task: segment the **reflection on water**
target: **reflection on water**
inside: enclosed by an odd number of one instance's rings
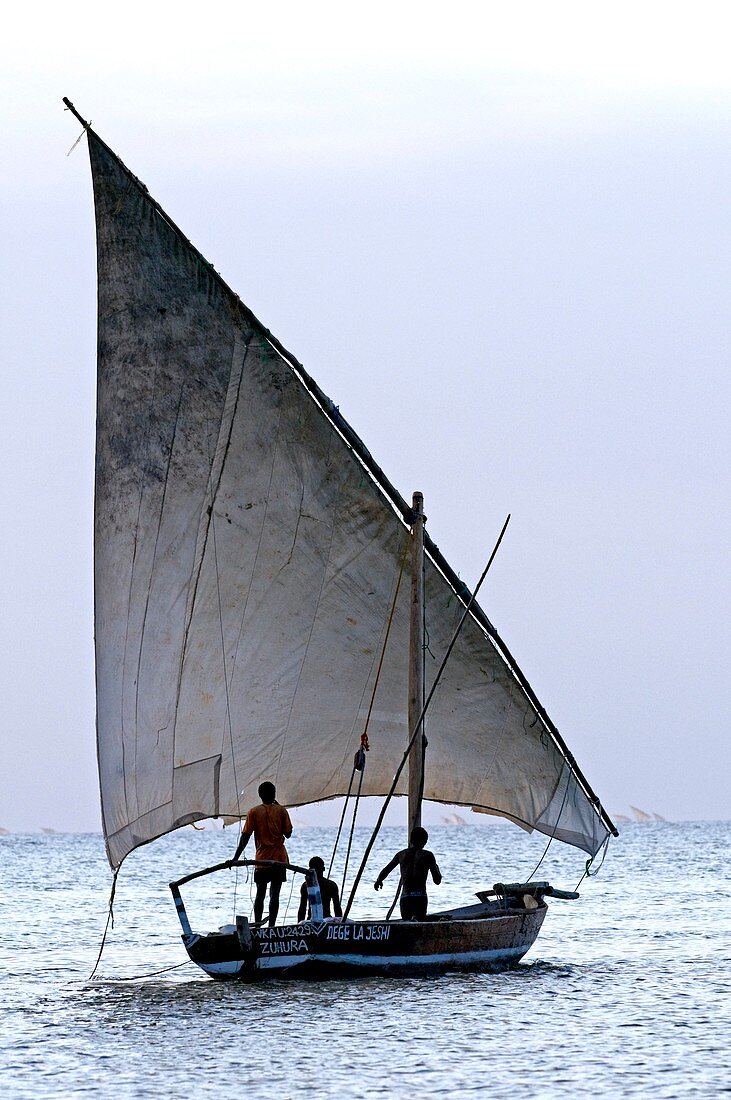
[[[521,966],[501,974],[310,982],[283,981],[245,987],[211,982],[189,963],[159,976],[128,980],[185,961],[167,881],[228,856],[235,840],[232,834],[184,832],[132,855],[120,875],[113,930],[96,981],[88,983],[105,917],[109,879],[100,838],[93,836],[3,837],[2,956],[0,987],[6,1011],[0,1042],[0,1087],[5,1098],[82,1096],[155,1097],[183,1094],[209,1098],[240,1094],[250,1098],[440,1096],[530,1096],[713,1097],[731,1089],[730,889],[725,870],[731,827],[728,823],[629,826],[611,851],[599,878],[583,885],[579,903],[553,903],[538,942]],[[440,907],[469,900],[470,890],[530,874],[545,843],[505,827],[433,828],[430,840],[446,879],[431,901]],[[230,873],[191,886],[186,896],[195,927],[205,931],[249,909],[251,885],[243,874]],[[385,830],[355,915],[383,915],[390,903],[369,886],[378,869],[401,843],[400,830]],[[560,886],[574,887],[583,870],[581,854],[555,845],[539,873]],[[328,856],[334,831],[307,829],[292,839],[291,858],[301,863],[317,852]]]

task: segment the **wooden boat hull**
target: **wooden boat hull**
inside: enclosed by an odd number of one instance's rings
[[[315,978],[377,974],[404,975],[452,970],[489,971],[501,970],[517,963],[533,945],[542,925],[547,907],[543,902],[537,908],[497,913],[482,919],[443,919],[420,921],[322,921],[251,930],[246,943],[235,929],[203,936],[193,933],[182,936],[190,958],[213,979],[255,981],[272,977]]]

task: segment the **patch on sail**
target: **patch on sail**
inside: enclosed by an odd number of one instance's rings
[[[188,823],[191,818],[191,807],[205,807],[209,809],[205,816],[219,817],[219,802],[221,754],[213,757],[176,767],[173,771],[173,809],[174,827]],[[194,819],[198,819],[201,813],[200,809],[194,814]]]

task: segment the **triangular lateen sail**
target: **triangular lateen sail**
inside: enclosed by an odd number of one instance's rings
[[[276,782],[280,801],[295,806],[346,793],[409,534],[388,500],[275,344],[92,131],[89,136],[97,220],[99,291],[99,361],[95,519],[95,623],[97,666],[97,733],[104,827],[110,861],[115,868],[133,848],[184,824],[209,816],[241,817],[264,777]],[[512,670],[474,617],[465,624],[428,715],[425,798],[497,813],[594,854],[608,834],[600,813]],[[408,584],[401,584],[369,732],[371,744],[362,793],[385,794],[406,744]],[[427,688],[463,609],[440,569],[426,561],[427,675]]]

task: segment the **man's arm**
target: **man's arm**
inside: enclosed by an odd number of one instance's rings
[[[234,857],[234,861],[237,861],[241,856],[252,834],[243,830]]]
[[[433,880],[436,885],[442,884],[442,876],[433,854],[431,854],[431,865],[429,869]]]
[[[333,913],[334,917],[342,917],[342,911],[337,884],[333,882],[332,885],[332,897],[331,897]]]
[[[383,881],[400,862],[401,857],[403,853],[400,850],[392,859],[380,872],[374,884],[374,890],[380,890],[383,885]]]
[[[283,813],[283,824],[282,829],[285,839],[289,839],[291,837],[293,830],[292,824],[286,808],[282,807]]]

